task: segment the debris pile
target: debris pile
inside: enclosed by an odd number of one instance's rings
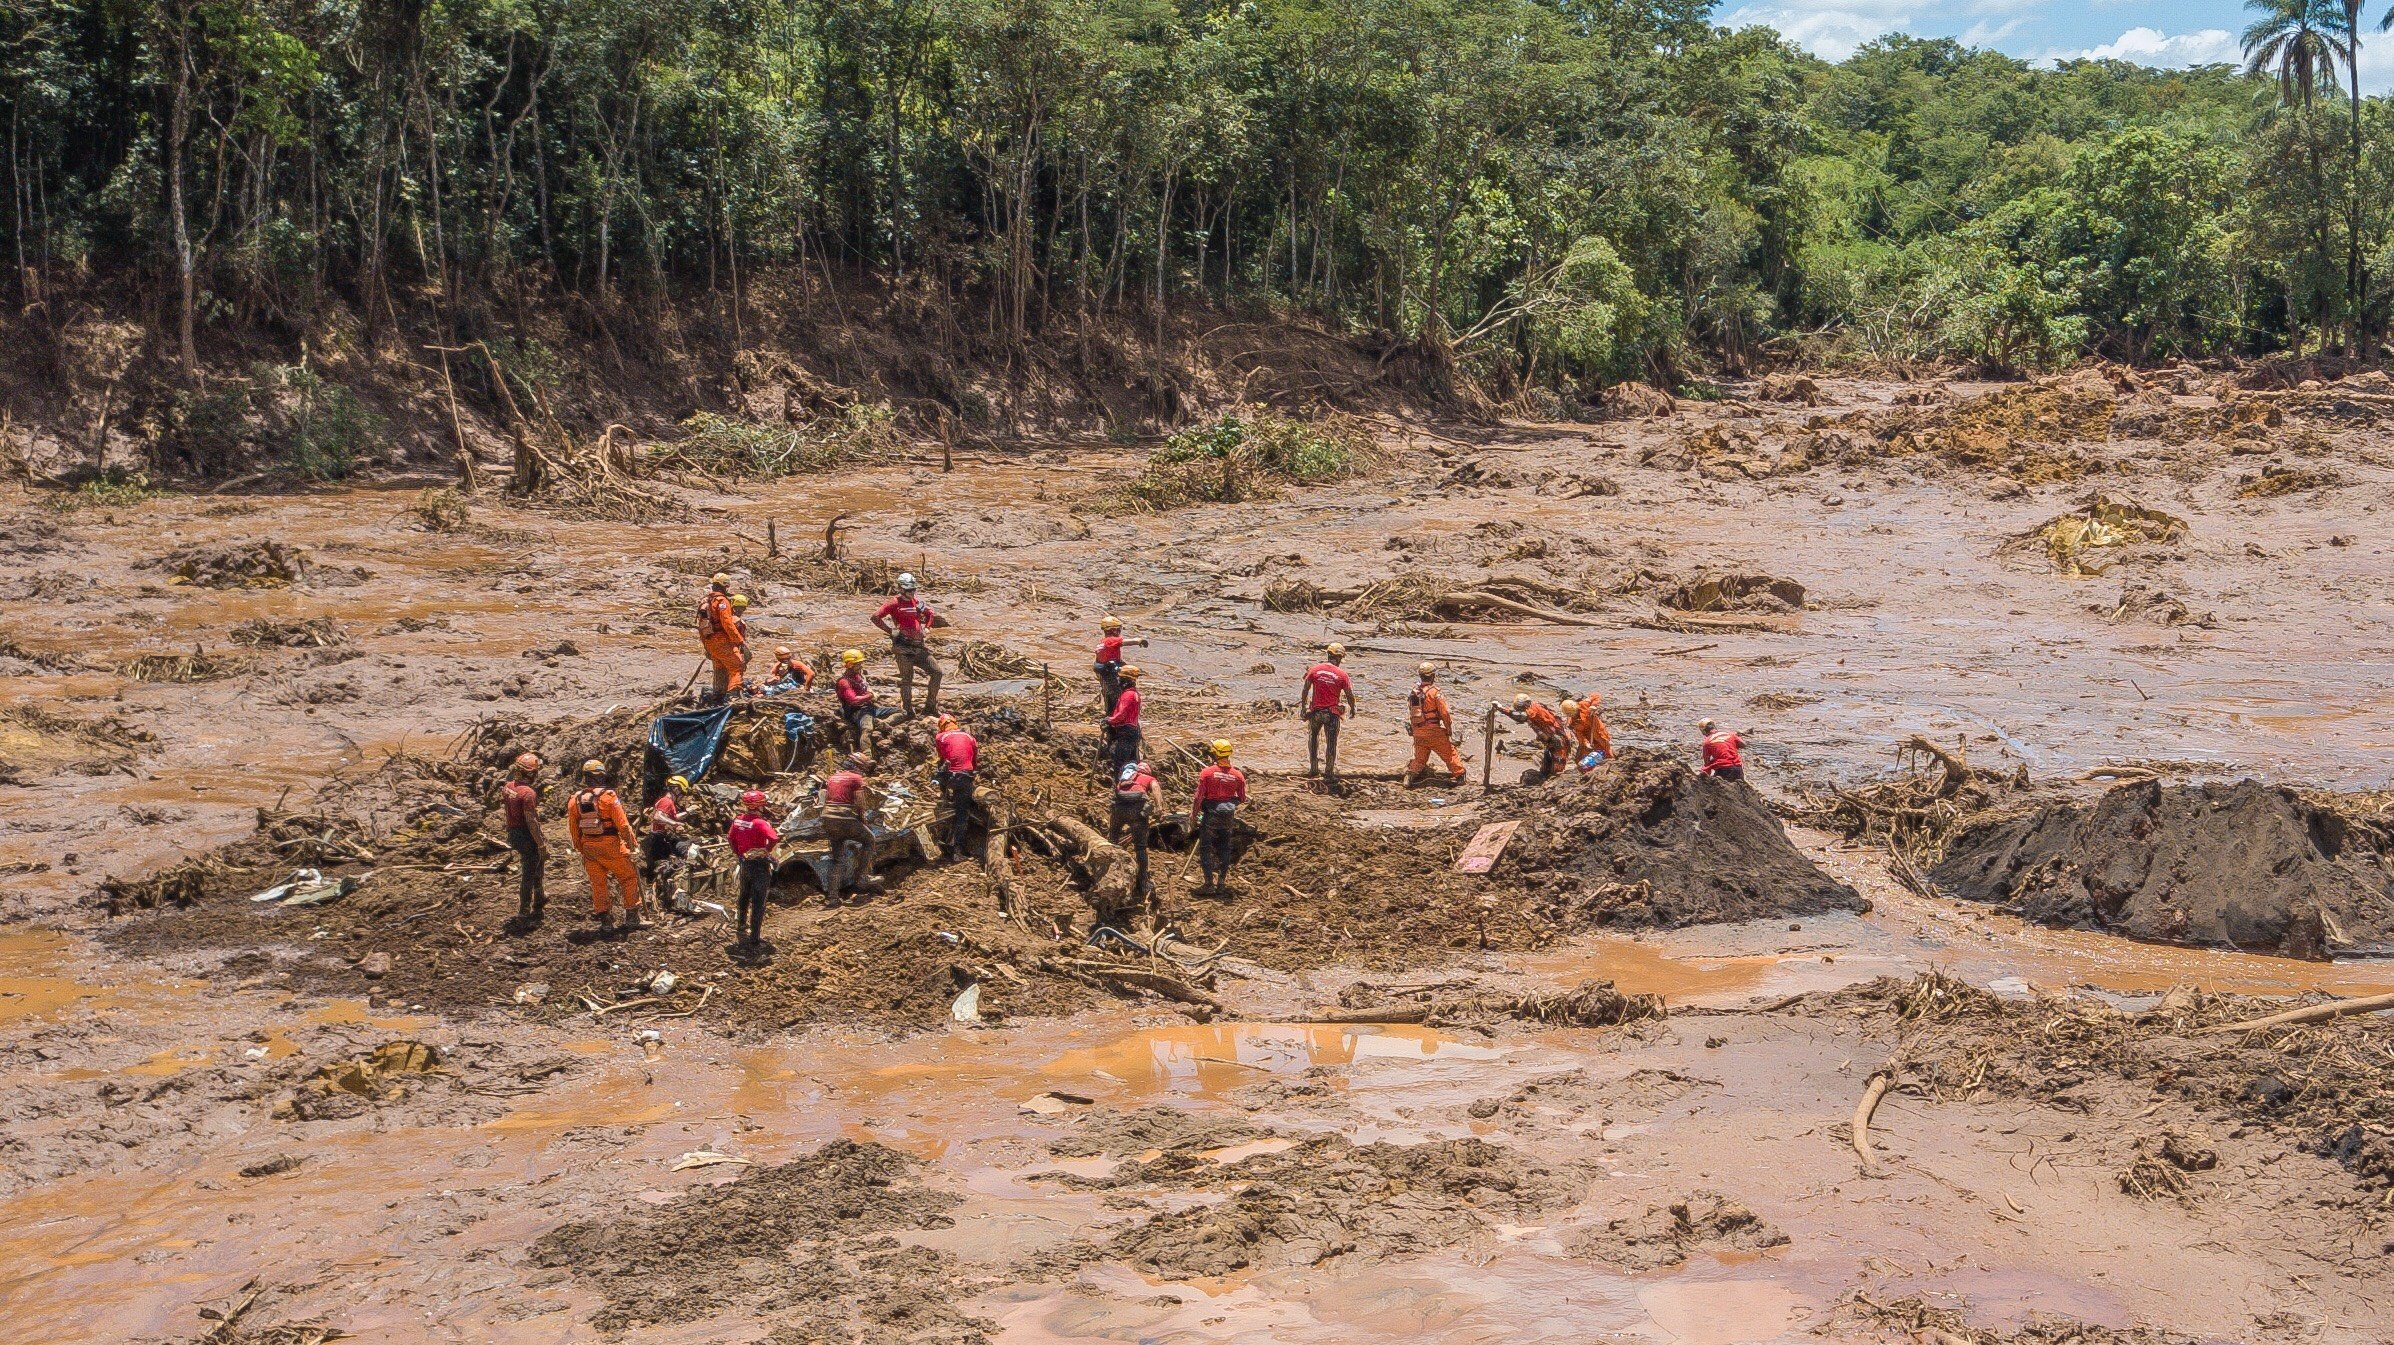
[[[1664,1269],[1684,1264],[1692,1252],[1760,1252],[1789,1244],[1789,1236],[1743,1205],[1710,1191],[1699,1191],[1665,1206],[1651,1207],[1641,1215],[1615,1218],[1600,1228],[1583,1229],[1565,1249],[1568,1256],[1602,1261],[1633,1273]]]
[[[1736,612],[1788,613],[1804,609],[1807,589],[1799,582],[1764,573],[1738,573],[1698,577],[1682,583],[1661,599],[1662,605],[1677,611],[1695,613]]]
[[[262,588],[285,587],[305,581],[308,569],[305,548],[289,545],[271,538],[243,543],[187,545],[146,563],[146,567],[163,570],[170,576],[168,582],[213,588]]]
[[[1596,609],[1599,600],[1586,588],[1558,585],[1523,576],[1496,576],[1465,582],[1434,575],[1405,575],[1354,589],[1327,590],[1301,579],[1276,580],[1266,586],[1262,600],[1267,609],[1283,613],[1311,613],[1332,610],[1352,619],[1388,622],[1427,621],[1477,621],[1527,619],[1566,625],[1589,625],[1579,614]]]
[[[1988,903],[2041,923],[2096,929],[2152,941],[2258,950],[2316,959],[2335,953],[2394,950],[2394,829],[2259,782],[2168,786],[2150,779],[2109,790],[2093,806],[2060,802],[2029,813],[1974,825],[1953,839],[1929,876],[1940,889],[1966,900]]]
[[[1588,979],[1571,988],[1504,989],[1468,980],[1412,985],[1380,985],[1367,982],[1354,982],[1340,993],[1341,1013],[1327,1016],[1347,1021],[1416,1022],[1437,1026],[1486,1029],[1508,1020],[1552,1026],[1605,1027],[1662,1019],[1667,1014],[1659,995],[1622,993],[1610,980]]]
[[[1886,847],[1895,876],[1918,891],[1926,887],[1923,871],[1942,859],[1948,839],[1964,822],[2010,801],[2027,783],[2024,772],[2009,777],[1969,765],[1966,741],[1957,741],[1950,752],[1916,733],[1897,746],[1898,773],[1866,785],[1834,790],[1829,796],[1810,799],[1795,814],[1808,823]]]
[[[2124,556],[2139,554],[2142,549],[2172,545],[2183,539],[2189,529],[2185,520],[2157,509],[2097,495],[2072,512],[2061,514],[2034,530],[2012,539],[2006,550],[2039,550],[2056,571],[2073,576],[2100,575]],[[2088,553],[2109,552],[2108,564],[2097,564]]]
[[[1863,430],[1878,441],[1880,451],[1891,457],[1918,457],[1999,473],[2026,484],[2077,479],[2093,468],[2094,459],[2073,445],[2105,443],[2110,437],[2116,402],[2115,388],[2101,378],[2084,373],[2006,389],[1966,401],[1857,413],[1839,422],[1840,427]]]
[[[0,784],[30,785],[42,778],[68,772],[101,776],[129,768],[136,749],[153,740],[151,734],[114,718],[91,721],[59,716],[29,705],[0,707]]]
[[[247,656],[209,652],[196,644],[189,654],[172,654],[162,653],[142,655],[118,665],[118,674],[138,681],[183,684],[220,680],[243,674],[253,665]]]
[[[440,1067],[438,1050],[420,1040],[390,1041],[365,1055],[322,1067],[275,1110],[279,1119],[316,1120],[339,1119],[362,1114],[373,1104],[404,1097],[419,1077]]]
[[[327,616],[293,620],[257,618],[235,626],[229,635],[233,643],[250,648],[328,648],[346,643],[348,637],[338,622]]]
[[[1757,794],[1745,785],[1696,774],[1674,759],[1636,749],[1623,749],[1579,788],[1553,792],[1532,803],[1507,857],[1543,915],[1568,930],[1600,925],[1628,928],[1685,926],[1868,908],[1855,890],[1828,877],[1798,851]]]

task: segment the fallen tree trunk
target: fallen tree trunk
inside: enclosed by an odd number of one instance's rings
[[[1135,857],[1128,851],[1112,843],[1090,826],[1070,816],[1057,816],[1049,825],[1077,850],[1090,878],[1089,901],[1101,914],[1126,910],[1135,903],[1133,883],[1136,871]]]
[[[2248,1020],[2198,1029],[2195,1035],[2221,1035],[2278,1026],[2306,1024],[2331,1020],[2339,1017],[2394,1009],[2394,994],[2387,994],[2286,1011]]]
[[[1566,613],[1521,602],[1481,590],[1468,590],[1452,594],[1442,601],[1442,605],[1474,605],[1487,606],[1543,621],[1572,627],[1595,628],[1601,623]]]
[[[1145,990],[1178,1003],[1200,1006],[1219,1012],[1225,1007],[1219,999],[1176,978],[1156,972],[1118,966],[1088,959],[1066,958],[1062,959],[1043,959],[1043,963],[1079,978],[1088,977],[1101,981]]]
[[[1429,1004],[1383,1006],[1378,1008],[1350,1010],[1327,1010],[1285,1018],[1282,1022],[1316,1024],[1417,1024],[1426,1022],[1432,1010]]]

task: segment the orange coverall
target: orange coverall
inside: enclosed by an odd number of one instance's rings
[[[1409,713],[1414,746],[1413,757],[1407,769],[1408,775],[1416,775],[1424,770],[1433,756],[1438,757],[1452,775],[1460,779],[1467,773],[1451,738],[1452,722],[1451,709],[1435,683],[1424,683],[1416,687],[1410,698]]]
[[[637,872],[630,844],[631,824],[615,791],[603,789],[582,789],[568,802],[567,817],[569,836],[583,860],[591,886],[594,911],[604,916],[610,909],[609,881],[615,885],[615,899],[612,904],[628,914],[636,912],[641,900]]]
[[[727,594],[710,590],[703,601],[699,625],[699,633],[706,656],[714,666],[714,691],[725,696],[739,689],[743,683],[746,658],[744,629],[734,612]]]
[[[1613,754],[1608,728],[1601,719],[1598,709],[1600,697],[1591,693],[1580,700],[1579,707],[1569,726],[1577,740],[1579,753],[1582,757],[1591,751],[1602,752],[1608,759]]]

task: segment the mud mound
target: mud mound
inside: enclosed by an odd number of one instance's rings
[[[760,1315],[793,1338],[955,1343],[982,1340],[989,1325],[963,1316],[954,1305],[963,1295],[955,1260],[945,1253],[900,1245],[886,1234],[946,1228],[961,1197],[921,1185],[915,1161],[890,1149],[842,1139],[791,1163],[751,1168],[728,1185],[695,1187],[665,1206],[604,1223],[572,1223],[543,1234],[529,1249],[532,1265],[566,1269],[606,1300],[592,1324],[608,1332],[693,1321],[725,1314]]]
[[[1148,1163],[1124,1163],[1109,1177],[1078,1184],[1107,1189],[1159,1187],[1174,1191],[1232,1188],[1224,1201],[1162,1212],[1100,1244],[1072,1248],[1060,1260],[1064,1263],[1117,1258],[1146,1273],[1178,1278],[1229,1274],[1250,1268],[1317,1265],[1340,1257],[1377,1258],[1426,1253],[1480,1236],[1498,1222],[1521,1222],[1579,1199],[1588,1181],[1583,1173],[1549,1166],[1518,1152],[1470,1138],[1405,1145],[1357,1145],[1342,1135],[1324,1135],[1281,1151],[1222,1165],[1189,1154],[1167,1154]]]
[[[1571,988],[1514,989],[1468,980],[1391,988],[1358,981],[1342,990],[1339,1001],[1345,1009],[1387,1012],[1392,1016],[1381,1021],[1418,1021],[1437,1026],[1488,1029],[1507,1021],[1528,1022],[1551,1026],[1608,1027],[1666,1017],[1661,997],[1649,994],[1622,994],[1610,980],[1588,979]]]
[[[1663,606],[1682,612],[1758,612],[1785,613],[1804,609],[1807,591],[1801,583],[1762,572],[1698,577],[1684,582],[1661,599]]]
[[[2102,574],[2121,558],[2150,554],[2153,548],[2170,546],[2185,538],[2188,526],[2185,519],[2135,503],[2095,495],[2079,507],[2007,542],[2002,549],[2008,555],[2041,554],[2057,572],[2078,576]],[[2096,552],[2107,563],[2097,564]]]
[[[1789,1244],[1790,1237],[1743,1205],[1710,1191],[1699,1191],[1686,1198],[1646,1210],[1643,1215],[1610,1220],[1604,1227],[1584,1229],[1566,1246],[1566,1255],[1601,1261],[1631,1271],[1648,1271],[1683,1265],[1691,1252],[1758,1252]]]
[[[1049,1142],[1049,1151],[1061,1157],[1087,1157],[1165,1152],[1189,1152],[1218,1149],[1262,1138],[1270,1133],[1241,1118],[1196,1112],[1177,1107],[1151,1106],[1130,1111],[1094,1110],[1071,1117],[1072,1132]]]
[[[303,620],[256,619],[236,625],[229,636],[234,644],[252,648],[328,648],[345,643],[348,637],[338,622],[328,617],[316,617]]]
[[[2394,850],[2384,832],[2280,788],[2249,782],[2168,787],[2152,780],[2112,789],[2090,808],[2070,802],[1968,828],[1949,843],[1946,858],[1929,872],[1933,883],[1960,898],[1996,905],[2042,923],[2103,930],[2147,940],[2274,952],[2317,959],[2333,951],[2394,949]]]
[[[2024,483],[2074,480],[2097,467],[2096,459],[2076,445],[2105,443],[2111,435],[2116,390],[2104,379],[2085,375],[2005,389],[1967,401],[1898,407],[1887,411],[1859,412],[1820,427],[1826,430],[1868,434],[1887,457],[1916,458],[2004,475]]]
[[[144,563],[144,567],[162,570],[170,576],[170,582],[213,588],[283,587],[302,582],[307,576],[308,564],[304,548],[266,539],[245,543],[189,545]]]
[[[2131,621],[2141,621],[2166,627],[2186,626],[2204,629],[2217,629],[2220,623],[2216,615],[2208,611],[2198,612],[2178,596],[2154,587],[2129,582],[2124,584],[2116,604],[2091,604],[2088,610],[2104,616],[2115,624]]]
[[[1697,775],[1675,759],[1625,748],[1580,787],[1564,786],[1534,801],[1506,856],[1544,915],[1563,926],[1670,927],[1868,909],[1855,890],[1826,876],[1797,850],[1757,794],[1745,785]]]
[[[1858,1292],[1840,1304],[1818,1331],[1821,1336],[1849,1342],[1888,1342],[1900,1345],[1926,1340],[1943,1345],[2196,1345],[2196,1338],[2144,1327],[2108,1328],[2046,1312],[2035,1312],[2020,1326],[2003,1331],[1973,1328],[1965,1311],[1933,1306],[1917,1296],[1881,1302]]]
[[[1583,1124],[1590,1118],[1607,1123],[1628,1118],[1651,1119],[1675,1102],[1718,1084],[1665,1069],[1641,1068],[1619,1078],[1601,1079],[1580,1068],[1533,1079],[1506,1097],[1478,1099],[1467,1108],[1472,1117],[1484,1119],[1501,1115],[1516,1121]]]

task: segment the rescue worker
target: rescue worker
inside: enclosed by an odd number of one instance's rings
[[[1123,665],[1123,651],[1126,646],[1146,647],[1149,642],[1144,637],[1124,638],[1121,634],[1123,623],[1118,618],[1109,615],[1102,618],[1100,624],[1102,637],[1095,656],[1094,669],[1103,700],[1104,709],[1110,714],[1121,688],[1119,673]]]
[[[1466,777],[1466,770],[1452,739],[1453,722],[1451,710],[1438,684],[1435,664],[1424,662],[1417,667],[1419,681],[1409,698],[1408,713],[1414,748],[1403,782],[1406,789],[1417,785],[1433,756],[1442,761],[1451,778],[1449,783],[1461,783]]]
[[[1238,808],[1247,799],[1247,781],[1243,771],[1231,763],[1233,744],[1227,739],[1214,741],[1210,747],[1214,761],[1200,772],[1192,796],[1190,816],[1198,831],[1199,859],[1204,876],[1199,895],[1228,895],[1228,873],[1233,861],[1233,826]]]
[[[1540,784],[1559,773],[1569,758],[1569,744],[1563,722],[1553,711],[1524,693],[1516,695],[1512,707],[1503,711],[1509,717],[1530,727],[1542,750],[1541,764],[1521,777],[1524,785]]]
[[[1699,729],[1703,736],[1701,773],[1732,781],[1743,781],[1742,737],[1734,731],[1719,729],[1712,718],[1700,720]]]
[[[1160,790],[1157,780],[1144,763],[1134,761],[1123,766],[1116,777],[1109,818],[1107,838],[1118,845],[1127,833],[1136,860],[1132,890],[1134,900],[1144,904],[1150,903],[1149,848],[1151,824],[1160,811]]]
[[[1102,727],[1106,744],[1109,776],[1117,776],[1123,767],[1137,761],[1141,755],[1142,735],[1141,722],[1142,698],[1137,685],[1143,671],[1135,665],[1123,665],[1118,675],[1122,684]]]
[[[879,894],[884,887],[873,875],[874,843],[866,818],[872,794],[866,778],[872,768],[869,758],[859,751],[844,757],[841,767],[820,787],[825,800],[821,812],[824,838],[831,848],[825,892],[827,905],[840,905],[844,891]],[[854,856],[852,883],[844,877],[852,852]]]
[[[683,813],[683,799],[692,786],[685,776],[670,776],[664,789],[651,804],[646,815],[647,831],[641,843],[647,881],[660,895],[660,904],[678,913],[688,913],[687,889],[681,878],[688,862],[696,857],[697,848]]]
[[[752,955],[762,947],[761,929],[773,877],[772,851],[779,841],[778,833],[765,813],[768,801],[765,792],[753,789],[743,792],[739,800],[741,812],[729,825],[727,839],[738,865],[738,927],[741,932],[734,951]]]
[[[864,665],[865,655],[858,649],[848,649],[841,654],[843,673],[835,681],[841,718],[848,728],[853,748],[861,752],[866,746],[865,726],[868,721],[897,713],[878,704],[876,694],[870,686]]]
[[[708,590],[702,601],[698,624],[702,647],[713,668],[709,704],[721,704],[742,685],[747,658],[744,627],[738,618],[729,588],[731,579],[727,573],[718,572],[711,577]]]
[[[910,573],[901,573],[897,579],[898,594],[877,610],[872,623],[890,637],[897,665],[903,712],[908,719],[914,717],[913,684],[917,670],[927,678],[924,711],[932,716],[938,713],[937,698],[943,671],[930,655],[927,645],[927,633],[937,621],[931,608],[919,597],[917,579]]]
[[[1576,741],[1576,753],[1583,759],[1594,753],[1600,761],[1611,757],[1612,747],[1609,731],[1598,712],[1600,696],[1591,693],[1576,699],[1565,699],[1559,707]]]
[[[631,823],[616,792],[608,786],[605,763],[593,758],[582,765],[579,790],[569,802],[567,813],[568,833],[582,858],[591,885],[594,914],[602,931],[615,930],[614,907],[623,913],[622,930],[642,928],[639,878],[630,847]],[[610,883],[615,891],[611,902]]]
[[[943,714],[939,718],[934,744],[938,760],[936,779],[943,798],[951,810],[949,835],[945,838],[947,854],[952,858],[962,858],[967,852],[968,830],[976,796],[978,740],[952,716]]]
[[[1333,642],[1325,650],[1326,661],[1317,663],[1306,671],[1301,689],[1300,714],[1308,726],[1309,765],[1306,778],[1323,777],[1332,786],[1337,785],[1337,746],[1342,717],[1357,707],[1350,677],[1342,668],[1345,651],[1343,644]]]
[[[806,660],[795,655],[790,647],[783,645],[775,648],[775,661],[760,694],[773,695],[810,691],[815,679],[811,666]]]
[[[543,764],[537,755],[526,751],[515,759],[509,779],[501,787],[501,803],[508,844],[516,856],[519,868],[519,922],[527,924],[538,920],[545,908],[545,867],[548,851],[538,815],[538,777]]]

